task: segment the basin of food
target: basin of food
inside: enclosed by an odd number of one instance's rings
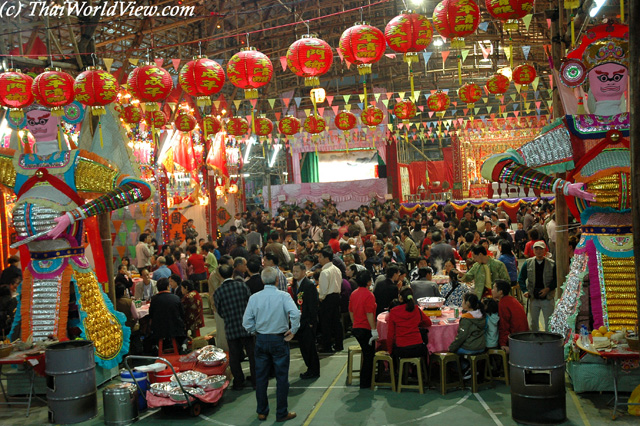
[[[424,297],[426,298],[421,298],[417,299],[417,302],[419,306],[423,309],[438,309],[442,307],[445,301],[445,299],[441,297]]]

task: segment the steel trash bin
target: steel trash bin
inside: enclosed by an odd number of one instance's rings
[[[104,422],[106,426],[123,426],[131,424],[138,419],[138,389],[134,383],[123,382],[107,386],[103,391],[103,400]]]

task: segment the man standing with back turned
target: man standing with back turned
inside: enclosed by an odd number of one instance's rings
[[[251,296],[243,317],[243,327],[250,333],[256,333],[255,352],[256,374],[256,395],[258,419],[262,421],[266,420],[269,413],[269,405],[267,397],[268,378],[271,367],[275,368],[277,405],[276,420],[280,422],[296,418],[296,412],[289,412],[287,400],[289,387],[288,375],[289,371],[290,353],[289,342],[300,327],[300,313],[289,294],[279,290],[275,287],[276,277],[276,270],[272,267],[267,267],[262,271],[261,276],[265,286],[263,290]]]

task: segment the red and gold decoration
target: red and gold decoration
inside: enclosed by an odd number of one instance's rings
[[[155,111],[147,111],[144,116],[145,121],[148,126],[157,129],[164,127],[168,121],[167,115],[161,110]]]
[[[120,116],[125,123],[130,124],[135,124],[139,123],[142,118],[142,111],[137,105],[131,104],[123,105],[120,114]]]
[[[522,86],[521,90],[527,90],[529,85],[536,79],[537,73],[534,67],[528,63],[524,63],[514,68],[512,74],[512,78],[513,82]]]
[[[222,123],[217,117],[209,115],[204,117],[201,122],[200,126],[204,133],[205,140],[210,136],[216,134],[222,130]]]
[[[468,108],[473,108],[476,102],[480,100],[482,96],[482,91],[479,85],[472,83],[466,83],[458,89],[458,96],[460,100],[466,103]]]
[[[195,118],[189,111],[185,110],[180,110],[176,115],[175,119],[174,124],[177,130],[188,133],[194,130],[197,123]]]
[[[431,111],[435,111],[437,116],[443,117],[450,104],[450,97],[444,92],[439,90],[429,96],[427,100],[427,105]]]
[[[283,135],[290,136],[294,135],[300,131],[301,124],[299,119],[291,115],[287,115],[280,120],[278,124],[278,129]]]
[[[218,92],[222,89],[225,79],[223,67],[213,60],[203,56],[196,56],[193,60],[186,63],[182,68],[179,75],[178,80],[180,86],[186,93],[195,98],[198,106],[211,105],[211,101],[210,96]]]
[[[403,11],[402,13],[391,20],[386,26],[384,36],[389,47],[396,52],[403,53],[405,62],[411,63],[418,61],[417,53],[426,49],[432,41],[433,33],[432,25],[427,18],[420,14],[409,11]]]
[[[384,113],[380,108],[370,105],[362,111],[361,116],[361,122],[371,128],[381,124],[384,118]]]
[[[247,133],[249,129],[249,125],[246,119],[241,117],[231,117],[227,122],[225,126],[228,134],[235,137],[239,137],[243,136]]]
[[[322,132],[326,129],[326,122],[322,116],[311,115],[304,120],[303,126],[304,130],[311,134],[316,135]]]
[[[510,84],[510,80],[505,76],[499,73],[496,73],[491,77],[487,80],[486,87],[488,92],[495,95],[499,97],[503,96],[507,91]]]
[[[303,77],[306,86],[315,86],[319,85],[319,77],[327,72],[331,67],[333,60],[333,52],[330,46],[323,40],[305,34],[301,39],[291,44],[286,54],[287,66],[293,73],[300,77]]]
[[[269,119],[262,115],[256,118],[255,118],[253,123],[254,129],[255,134],[261,137],[269,136],[273,131],[274,127],[273,122]]]
[[[11,117],[21,120],[24,116],[23,108],[33,103],[34,99],[32,91],[33,79],[29,76],[23,73],[18,69],[11,69],[8,71],[0,74],[0,105],[9,108],[9,113]]]
[[[57,68],[47,69],[33,80],[32,91],[35,100],[40,104],[51,109],[51,113],[56,116],[60,116],[64,115],[64,111],[63,107],[72,103],[74,99],[74,79],[70,74],[63,72]]]
[[[358,23],[344,31],[340,38],[338,49],[345,60],[357,66],[360,75],[371,74],[371,64],[378,62],[383,56],[386,46],[384,35],[378,28],[369,25],[365,23]]]
[[[334,122],[337,128],[343,131],[347,131],[352,129],[356,126],[357,122],[357,118],[353,113],[346,111],[340,111],[335,117]]]
[[[106,113],[105,106],[113,102],[117,99],[119,88],[118,82],[114,76],[98,67],[89,67],[88,69],[77,76],[74,83],[73,88],[75,100],[86,106],[88,106],[93,115],[102,115]]]
[[[230,82],[235,86],[239,88],[244,89],[245,99],[254,99],[258,97],[258,93],[257,89],[269,83],[273,74],[273,66],[269,58],[265,55],[252,47],[247,47],[234,55],[229,61],[227,67],[227,76]]]
[[[480,22],[480,13],[479,8],[473,0],[442,0],[435,8],[433,14],[433,24],[435,28],[441,36],[451,40],[451,48],[463,48],[465,44],[463,38],[475,32]]]
[[[486,6],[488,11],[491,16],[504,22],[504,29],[508,31],[518,30],[518,20],[532,12],[535,0],[485,0]]]
[[[173,82],[171,76],[165,69],[155,65],[143,65],[136,68],[129,74],[127,81],[127,86],[132,95],[139,100],[146,103],[146,110],[151,111],[158,110],[158,106],[157,102],[161,102],[167,98],[173,88]]]
[[[393,111],[396,116],[399,120],[402,120],[404,124],[408,124],[410,119],[415,118],[417,111],[416,105],[412,101],[408,100],[400,100],[395,104]]]

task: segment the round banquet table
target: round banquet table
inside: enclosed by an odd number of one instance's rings
[[[436,319],[440,320],[440,324],[433,324],[429,328],[427,348],[429,353],[442,352],[447,352],[450,345],[455,339],[459,326],[459,319],[452,323],[447,322],[446,318],[454,318],[454,308],[442,307],[442,316],[436,317],[430,317],[431,320]],[[387,321],[388,312],[381,312],[377,318],[377,329],[379,337],[376,350],[387,350],[391,349],[387,345],[388,324]]]
[[[136,307],[136,310],[138,315],[138,319],[141,319],[149,315],[149,310],[150,304],[143,303],[141,307],[139,308]]]

